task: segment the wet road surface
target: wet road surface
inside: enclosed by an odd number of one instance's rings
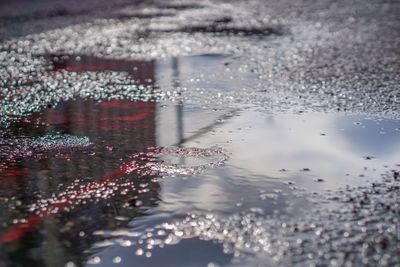
[[[400,128],[399,3],[395,1],[295,1],[270,2],[258,1],[236,1],[229,3],[214,1],[188,2],[129,1],[72,3],[39,1],[36,5],[21,0],[10,4],[1,3],[0,26],[0,266],[362,266],[400,266]]]

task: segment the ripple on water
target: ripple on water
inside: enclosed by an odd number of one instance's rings
[[[400,259],[392,256],[400,253],[400,236],[398,232],[400,208],[398,202],[400,198],[400,182],[396,177],[396,171],[386,172],[382,177],[382,182],[360,187],[351,187],[318,195],[309,194],[317,203],[313,209],[305,212],[303,216],[292,218],[276,215],[266,217],[260,209],[253,209],[226,216],[216,213],[189,213],[183,218],[161,223],[151,228],[147,228],[143,234],[134,233],[136,256],[142,256],[155,249],[153,256],[157,257],[157,251],[167,246],[178,245],[184,240],[196,238],[221,244],[224,253],[234,255],[236,263],[241,262],[245,264],[257,264],[249,260],[254,258],[262,263],[267,259],[272,260],[273,264],[302,266],[306,263],[313,265],[329,265],[340,266],[347,265],[395,266],[400,263]],[[324,204],[328,200],[336,204],[336,208],[332,209]]]
[[[133,153],[128,162],[121,165],[118,170],[105,175],[96,181],[92,181],[84,184],[81,180],[77,179],[62,192],[47,199],[41,199],[37,202],[32,204],[28,207],[29,211],[44,216],[64,211],[69,211],[71,207],[75,207],[79,205],[87,203],[87,201],[94,202],[101,200],[109,199],[117,195],[131,193],[144,193],[148,191],[149,183],[143,182],[137,185],[137,180],[141,178],[151,177],[188,176],[198,174],[210,168],[223,165],[228,157],[219,146],[208,148],[195,148],[159,147],[149,148],[147,152],[141,152]],[[169,163],[165,161],[161,161],[156,158],[162,155],[177,155],[181,157],[192,157],[210,159],[207,163],[200,165],[187,167],[183,165]],[[124,176],[131,175],[127,178]]]

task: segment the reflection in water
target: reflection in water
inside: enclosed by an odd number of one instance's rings
[[[209,133],[188,141],[185,145],[208,146],[215,143],[224,148],[232,154],[226,165],[203,174],[196,175],[196,179],[166,179],[161,182],[160,204],[149,210],[146,217],[132,219],[128,228],[120,236],[107,229],[95,234],[108,242],[103,249],[93,255],[99,261],[98,266],[107,266],[117,257],[121,258],[121,266],[139,265],[154,266],[173,266],[183,251],[206,251],[212,247],[218,258],[206,257],[209,261],[225,266],[253,266],[263,262],[275,266],[278,260],[289,265],[294,262],[300,266],[311,257],[326,263],[338,256],[331,247],[336,241],[344,245],[335,249],[345,253],[353,252],[356,261],[374,258],[381,245],[378,229],[388,229],[383,244],[390,253],[395,253],[395,249],[384,244],[395,244],[394,228],[396,193],[392,189],[399,184],[392,178],[399,174],[387,170],[396,166],[400,160],[397,149],[385,149],[388,153],[366,158],[364,152],[374,148],[374,143],[358,151],[348,144],[357,143],[353,136],[345,133],[352,131],[354,124],[350,122],[345,128],[337,127],[341,122],[349,120],[356,122],[364,120],[362,116],[353,116],[318,114],[286,115],[271,115],[251,110],[242,110],[237,116],[233,116]],[[182,109],[186,119],[203,125],[207,117],[219,118],[215,111],[201,110],[192,111],[193,107],[187,106]],[[175,133],[167,131],[169,126],[158,119],[157,124],[160,134],[172,136],[162,138],[174,142]],[[363,243],[367,244],[378,243],[368,252],[355,251],[353,247]],[[398,148],[400,144],[397,136],[389,134],[394,137],[386,143]],[[203,257],[198,255],[188,265],[201,266]],[[393,132],[397,132],[393,126],[399,121],[391,120],[381,120],[382,124],[391,125]],[[130,247],[119,246],[118,238],[129,241]],[[377,216],[389,210],[385,219],[376,221]],[[365,136],[361,131],[356,138],[361,139],[369,135],[365,130]],[[338,187],[344,187],[349,184],[356,185],[336,192]],[[225,262],[225,257],[234,257],[233,261]],[[381,183],[381,173],[385,173],[384,183]],[[377,180],[371,187],[367,180]],[[362,216],[366,212],[371,212],[372,217]],[[163,109],[173,115],[174,109]]]
[[[6,252],[0,259],[4,264],[17,263],[32,266],[61,266],[69,260],[76,263],[84,262],[87,257],[84,253],[96,239],[90,234],[97,229],[117,229],[127,224],[128,220],[141,215],[147,208],[157,205],[159,198],[159,184],[156,178],[161,175],[193,175],[208,167],[222,164],[227,158],[219,148],[207,150],[195,149],[185,150],[163,149],[155,151],[148,148],[157,146],[156,125],[156,104],[151,102],[130,101],[118,99],[106,100],[99,102],[82,98],[77,98],[64,101],[13,123],[10,128],[2,130],[1,141],[3,145],[1,156],[2,162],[0,173],[1,183],[0,194],[2,207],[0,244]],[[102,59],[83,56],[50,56],[55,71],[81,72],[86,71],[119,71],[128,72],[139,85],[152,85],[155,81],[155,71],[153,62],[126,61]],[[179,157],[181,165],[185,163],[183,159],[188,157],[195,160],[193,166],[181,167],[173,163],[163,163],[158,160],[159,156],[172,156]],[[178,109],[178,124],[179,142],[183,143],[183,121],[182,104]],[[178,58],[173,63],[175,87],[179,86]],[[11,158],[7,151],[13,151]]]
[[[134,172],[131,165],[122,164],[136,153],[143,152],[156,145],[155,126],[155,103],[133,102],[122,100],[112,100],[99,103],[89,100],[79,98],[62,102],[55,106],[34,114],[2,131],[3,144],[7,144],[2,151],[6,148],[14,152],[11,157],[2,152],[1,156],[3,169],[0,173],[1,184],[0,193],[2,210],[1,219],[1,250],[6,252],[0,259],[6,265],[13,263],[25,266],[63,266],[69,260],[80,262],[86,258],[84,252],[95,239],[90,235],[95,229],[120,227],[126,224],[125,218],[132,218],[141,214],[144,208],[157,205],[159,185],[156,181],[154,173]],[[58,56],[52,58],[54,65],[54,71],[62,70],[73,71],[127,71],[139,84],[148,85],[154,82],[154,68],[152,62],[120,61],[91,58],[83,56],[77,57],[69,57]],[[71,142],[71,138],[85,138],[91,141],[89,145],[78,146]],[[147,161],[137,162],[136,169]],[[47,134],[58,138],[42,138]],[[42,147],[34,144],[41,140]]]
[[[71,56],[59,55],[46,56],[52,61],[53,69],[55,71],[59,71],[63,70],[75,72],[90,71],[94,71],[98,72],[103,71],[109,71],[124,72],[129,73],[134,80],[139,84],[144,85],[150,85],[154,84],[155,73],[154,62],[150,61],[121,60],[99,58],[82,55]]]
[[[367,128],[360,130],[352,122],[364,121],[363,116],[353,116],[318,114],[286,115],[269,116],[260,112],[246,111],[235,117],[228,123],[219,127],[219,132],[213,135],[198,139],[203,145],[216,144],[223,144],[232,154],[231,165],[235,168],[237,173],[244,173],[248,175],[260,175],[285,179],[289,179],[299,185],[311,189],[323,188],[330,189],[343,186],[347,184],[358,185],[370,179],[380,179],[378,174],[386,171],[385,165],[392,166],[399,163],[400,159],[397,152],[400,145],[398,134],[394,126],[398,124],[397,120],[384,119],[380,121],[380,126]],[[379,134],[379,128],[386,124],[387,131],[385,135]],[[323,179],[325,183],[314,183],[317,178]],[[369,138],[376,131],[374,142]],[[227,134],[231,141],[226,145]],[[190,141],[187,145],[194,145]],[[371,140],[366,143],[362,140]]]
[[[182,145],[184,139],[183,130],[184,132],[183,126],[184,128],[183,121],[183,116],[182,111],[183,101],[179,99],[179,103],[176,107],[177,111],[177,131],[178,137],[177,135],[178,142],[178,146]],[[180,85],[179,74],[179,61],[176,57],[172,59],[173,79],[173,85],[174,89],[178,92],[178,97],[182,98],[181,97]]]
[[[369,155],[378,158],[383,158],[390,154],[395,154],[398,148],[397,144],[400,132],[397,130],[400,125],[399,120],[394,120],[379,118],[357,116],[359,117],[348,117],[337,120],[336,124],[338,128],[343,129],[343,134],[348,141],[349,146],[350,146],[361,153],[365,153],[365,157]]]
[[[148,207],[157,204],[159,186],[152,174],[132,172],[133,166],[123,165],[123,160],[127,160],[135,152],[145,151],[149,147],[155,146],[154,104],[142,103],[133,103],[115,100],[97,104],[87,100],[77,100],[64,102],[56,107],[34,115],[43,123],[41,131],[61,135],[86,136],[93,144],[82,150],[74,150],[53,154],[49,151],[42,157],[24,157],[11,162],[2,179],[17,180],[15,186],[2,189],[0,195],[9,199],[7,209],[11,213],[2,217],[7,227],[12,229],[2,233],[1,242],[18,241],[19,247],[9,247],[10,262],[24,261],[24,258],[13,258],[14,253],[30,255],[34,249],[38,255],[45,255],[44,259],[30,260],[30,266],[59,266],[62,262],[57,254],[62,253],[65,259],[73,258],[79,262],[83,252],[94,239],[88,234],[96,229],[106,227],[120,227],[127,222],[114,219],[118,217],[135,217],[140,211],[136,208],[141,205]],[[13,221],[18,224],[12,227],[12,218],[20,218],[24,221]],[[22,176],[27,172],[30,176]],[[54,265],[53,260],[59,263]],[[54,250],[49,247],[59,248]]]
[[[230,153],[230,158],[225,167],[217,170],[208,176],[193,180],[163,180],[161,195],[162,200],[161,209],[172,210],[180,209],[185,212],[193,210],[212,210],[225,213],[227,209],[249,208],[261,206],[267,208],[261,198],[270,199],[269,190],[280,184],[288,188],[296,188],[308,191],[322,192],[352,185],[356,186],[365,185],[369,181],[380,180],[380,175],[400,162],[398,151],[400,143],[397,132],[393,126],[399,121],[386,119],[380,122],[391,126],[391,132],[397,135],[388,134],[381,137],[386,139],[385,154],[366,153],[373,150],[376,143],[371,142],[361,150],[357,150],[352,146],[370,134],[368,128],[352,138],[349,134],[354,128],[353,122],[344,127],[338,127],[338,122],[350,120],[354,122],[362,120],[363,116],[353,116],[318,114],[288,115],[272,115],[250,110],[242,110],[241,112],[226,119],[223,124],[219,124],[207,134],[188,141],[185,145],[206,147],[217,144]],[[216,120],[221,120],[217,112],[206,110],[193,112],[191,107],[185,107],[184,112],[186,120],[205,125],[208,118],[212,117]],[[158,135],[163,135],[164,145],[173,144],[173,138],[166,136],[170,132],[161,130]],[[168,125],[161,121],[157,121],[158,128],[167,129]],[[237,203],[241,207],[234,207]],[[251,200],[254,195],[256,200]]]
[[[80,97],[62,102],[25,117],[0,133],[0,265],[47,266],[63,266],[67,262],[105,266],[117,263],[124,267],[133,264],[151,266],[204,265],[213,262],[223,265],[230,265],[235,251],[220,244],[239,244],[246,250],[246,240],[255,241],[261,233],[269,238],[268,227],[279,227],[279,220],[265,221],[269,218],[301,219],[315,203],[309,192],[324,192],[348,185],[361,185],[385,172],[385,165],[393,166],[399,163],[398,121],[326,114],[272,115],[241,107],[234,109],[222,108],[211,110],[181,101],[176,104],[106,99],[100,102]],[[199,66],[223,65],[224,56],[206,55],[159,62],[120,61],[82,56],[76,57],[52,56],[53,71],[127,71],[138,85],[153,85],[178,88],[183,88],[188,80],[186,76]],[[173,236],[185,238],[179,242],[169,241],[167,248],[161,246],[169,239],[163,231],[170,231]],[[195,223],[214,226],[222,234],[211,233]],[[182,89],[179,96],[182,100],[186,91]],[[252,220],[257,220],[264,228],[255,225]],[[284,247],[277,244],[279,252]],[[165,175],[171,179],[159,179]],[[248,244],[257,248],[258,244]]]

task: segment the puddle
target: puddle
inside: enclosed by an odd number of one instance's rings
[[[107,71],[124,72],[129,74],[138,84],[145,85],[152,84],[154,79],[155,63],[151,61],[123,60],[106,59],[93,57],[82,55],[73,55],[69,56],[65,55],[50,55],[45,57],[51,61],[52,69],[54,71],[82,72],[87,71],[101,72]]]
[[[224,256],[233,257],[227,262],[220,263],[212,257],[208,258],[210,264],[218,264],[224,266],[252,266],[263,263],[272,266],[289,265],[302,266],[306,263],[315,264],[340,265],[350,262],[362,264],[379,264],[387,266],[398,263],[396,259],[385,256],[398,253],[398,239],[396,230],[398,226],[398,178],[399,156],[397,152],[400,144],[397,130],[398,120],[335,114],[270,115],[252,110],[244,109],[234,116],[229,117],[208,132],[184,144],[202,146],[217,144],[230,152],[230,158],[224,166],[187,179],[166,179],[161,182],[160,203],[144,217],[131,220],[128,227],[119,236],[118,231],[98,231],[93,234],[108,242],[100,251],[93,251],[92,257],[101,259],[97,266],[106,266],[116,257],[129,259],[129,264],[146,262],[150,266],[155,266],[161,262],[174,265],[176,257],[168,258],[157,253],[163,250],[168,251],[180,246],[185,250],[187,241],[193,242],[193,250],[205,249],[196,243],[200,239],[207,243],[222,245],[216,249],[220,254],[218,260],[223,261]],[[162,145],[175,142],[171,139],[180,137],[173,132],[165,130],[172,128],[158,119],[159,135],[171,135]],[[219,117],[210,110],[198,111],[197,117]],[[198,122],[188,106],[182,113],[187,116],[187,120]],[[120,245],[121,239],[131,244],[127,247]],[[182,136],[190,135],[192,131],[185,131]],[[194,266],[204,266],[197,262]],[[120,261],[123,266],[129,265]]]
[[[240,266],[264,263],[302,266],[305,262],[338,265],[345,262],[389,265],[397,262],[385,256],[397,253],[395,229],[397,212],[399,153],[400,143],[399,120],[359,115],[314,113],[276,114],[243,105],[228,106],[220,105],[210,108],[188,100],[195,89],[211,94],[228,92],[235,83],[224,79],[210,80],[193,78],[192,74],[212,73],[231,64],[232,56],[219,54],[206,54],[155,61],[123,60],[106,59],[81,55],[54,55],[43,57],[47,61],[38,85],[43,85],[42,78],[57,80],[62,85],[57,92],[43,90],[44,101],[39,99],[20,108],[0,131],[0,265],[59,266],[129,266],[133,264],[151,266]],[[24,98],[31,84],[15,82],[7,85],[21,89],[15,93],[7,92],[4,101],[11,105],[13,99]],[[92,77],[101,77],[102,85],[89,83],[92,87],[71,89],[73,82],[82,83]],[[356,244],[360,248],[351,256],[346,256]]]
[[[225,266],[246,262],[254,253],[263,260],[274,262],[274,257],[280,258],[285,248],[279,243],[273,243],[276,249],[259,252],[255,242],[266,239],[287,240],[287,232],[279,232],[280,238],[268,230],[276,228],[283,217],[289,223],[306,220],[311,225],[314,221],[304,217],[315,205],[330,206],[339,189],[347,186],[367,188],[372,182],[381,183],[381,174],[387,172],[399,165],[398,148],[400,144],[397,120],[356,116],[317,114],[285,115],[271,115],[250,109],[232,110],[210,110],[192,106],[112,100],[98,102],[77,98],[53,106],[31,116],[37,136],[29,130],[13,128],[14,132],[24,136],[28,148],[35,147],[30,156],[22,155],[11,161],[2,161],[8,164],[1,172],[2,184],[8,186],[0,188],[2,208],[2,242],[8,254],[3,261],[36,262],[33,258],[12,258],[13,253],[47,255],[49,244],[57,243],[56,252],[65,255],[63,262],[77,264],[87,261],[88,265],[107,266],[116,261],[123,266],[133,263],[155,266],[163,261],[168,267],[176,264],[177,255],[183,251],[214,251],[205,258],[196,254],[187,258],[188,264],[213,263]],[[251,229],[249,244],[235,241],[247,235],[240,218],[248,218]],[[204,233],[196,225],[215,223],[215,235],[207,227]],[[148,238],[161,229],[167,233],[158,239]],[[176,229],[171,238],[184,232],[176,241],[167,241],[172,229]],[[186,220],[186,214],[194,214],[192,219]],[[70,148],[66,150],[59,147],[59,143]],[[337,200],[333,207],[343,205]],[[42,137],[42,133],[57,134]],[[322,211],[321,218],[330,214]],[[22,144],[18,139],[14,139],[15,144]],[[10,241],[15,247],[7,246]],[[34,157],[40,151],[41,157]]]
[[[220,75],[220,80],[204,79],[206,75],[215,76],[218,71],[224,68],[232,59],[229,55],[215,54],[205,54],[154,61],[107,59],[81,55],[57,55],[39,56],[35,58],[38,62],[37,71],[27,69],[27,74],[17,78],[10,73],[8,78],[3,81],[4,89],[0,107],[0,123],[6,125],[11,122],[21,123],[20,118],[28,115],[43,108],[51,107],[61,101],[66,101],[76,97],[87,98],[99,101],[106,99],[121,99],[145,102],[174,101],[189,100],[194,103],[198,103],[203,96],[218,101],[230,99],[221,94],[216,99],[214,95],[221,89],[226,90],[227,95],[232,89],[232,81],[229,81],[229,74]],[[207,92],[203,89],[210,87],[211,91]],[[12,101],[18,101],[19,105],[14,105]]]

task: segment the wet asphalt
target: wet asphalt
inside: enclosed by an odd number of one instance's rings
[[[400,1],[313,1],[309,0],[283,1],[72,1],[0,1],[0,266],[375,266],[400,266],[400,153]]]

